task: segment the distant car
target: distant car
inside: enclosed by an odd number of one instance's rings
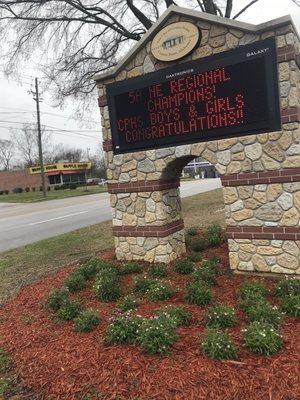
[[[99,180],[98,185],[103,186],[106,184],[107,184],[107,180],[106,180],[102,178],[102,179]]]
[[[88,178],[87,181],[86,181],[88,185],[97,185],[100,181],[100,179],[98,178]]]

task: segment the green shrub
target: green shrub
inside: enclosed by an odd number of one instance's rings
[[[156,282],[152,283],[146,292],[147,297],[152,301],[163,301],[168,299],[172,297],[177,291],[177,290],[168,283],[159,281],[154,281]]]
[[[212,298],[212,295],[209,287],[204,282],[200,281],[194,281],[196,282],[189,283],[186,285],[185,290],[185,299],[190,303],[200,305],[205,305],[210,303]]]
[[[194,270],[192,262],[186,259],[182,259],[184,260],[178,260],[173,263],[174,270],[178,273],[182,275],[189,274]]]
[[[182,306],[174,307],[176,306],[168,305],[158,310],[157,313],[159,317],[169,319],[174,322],[174,326],[176,327],[181,326],[185,326],[189,325],[191,316],[189,312]]]
[[[71,320],[77,317],[80,312],[82,308],[82,305],[80,301],[76,300],[66,300],[61,306],[57,312],[59,319],[64,320]]]
[[[140,264],[132,262],[133,263],[128,263],[121,265],[119,269],[119,273],[123,275],[124,274],[142,273],[143,272],[143,268]]]
[[[249,309],[256,306],[260,304],[266,304],[267,302],[266,298],[263,296],[259,294],[252,293],[251,295],[250,293],[243,299],[239,299],[239,305],[242,310],[247,313]]]
[[[116,273],[117,275],[118,271],[118,268],[112,265],[108,262],[107,261],[99,260],[98,263],[98,272],[102,271],[103,270],[109,269],[110,270],[114,270]]]
[[[168,275],[168,271],[167,267],[163,264],[155,264],[151,267],[150,271],[150,275],[153,277],[158,278],[163,278],[167,276]]]
[[[205,238],[201,238],[196,240],[195,240],[191,243],[191,247],[192,251],[196,252],[200,252],[204,250],[208,247],[208,244]]]
[[[6,395],[10,390],[11,388],[9,381],[2,377],[0,377],[0,392],[1,400],[5,394]],[[10,396],[9,398],[11,398]]]
[[[234,326],[236,323],[236,316],[234,308],[221,304],[217,304],[209,308],[206,315],[206,325],[207,327],[216,328],[225,328]]]
[[[281,349],[283,344],[280,333],[278,331],[273,325],[263,322],[255,321],[250,324],[247,329],[244,330],[245,345],[254,353],[268,356],[277,353]]]
[[[96,260],[90,260],[81,265],[77,270],[81,275],[83,275],[86,280],[89,280],[95,277],[101,267],[101,261],[94,259]]]
[[[201,260],[201,256],[197,253],[192,251],[188,256],[187,259],[192,262],[199,262]]]
[[[15,188],[12,190],[13,193],[18,194],[23,192],[23,188],[19,187]]]
[[[217,360],[221,360],[236,359],[237,357],[237,346],[233,342],[231,338],[227,332],[223,332],[217,329],[207,329],[204,333],[201,345],[203,350],[206,355],[213,359]]]
[[[120,303],[119,308],[120,310],[124,312],[135,309],[138,307],[138,302],[133,296],[127,295],[129,296],[124,297],[123,301]]]
[[[178,336],[174,330],[174,325],[172,321],[168,321],[166,318],[154,317],[153,318],[145,319],[141,325],[138,332],[138,341],[140,345],[142,350],[146,353],[151,355],[158,354],[164,355],[168,353],[169,349],[176,340]]]
[[[156,280],[155,279],[151,279],[146,276],[141,276],[143,277],[136,277],[134,280],[134,290],[142,294],[145,294],[152,284],[156,282]]]
[[[188,227],[187,234],[187,235],[192,236],[196,236],[198,232],[198,229],[195,227],[190,227],[189,229]]]
[[[284,296],[282,299],[282,311],[288,315],[295,317],[300,317],[300,295],[291,295],[287,296]]]
[[[105,268],[101,270],[97,274],[93,288],[97,298],[101,301],[107,302],[117,300],[121,295],[119,279],[116,269],[112,268]]]
[[[0,348],[0,373],[5,373],[11,366],[11,361],[9,357],[3,348]]]
[[[202,267],[205,267],[210,269],[214,271],[215,274],[218,274],[218,266],[220,261],[218,257],[213,257],[207,260],[202,263]]]
[[[142,317],[134,315],[131,311],[122,314],[118,314],[111,318],[110,323],[108,326],[105,339],[105,343],[109,344],[110,343],[133,343],[136,341],[139,329],[143,320]]]
[[[251,295],[256,295],[261,297],[265,297],[268,293],[268,289],[260,283],[256,281],[249,281],[240,286],[239,295],[241,299],[248,299],[246,298],[253,296]]]
[[[214,225],[209,226],[206,233],[207,242],[210,247],[214,247],[219,245],[222,241],[222,230],[221,226],[217,224],[212,224]]]
[[[250,321],[252,322],[256,321],[268,323],[274,326],[278,326],[280,323],[282,318],[282,314],[281,313],[276,306],[273,306],[266,302],[256,302],[258,303],[254,304],[247,309],[246,312],[248,316]]]
[[[186,248],[190,248],[192,243],[192,241],[190,237],[191,236],[186,235],[185,238],[185,244]]]
[[[84,276],[77,270],[74,271],[74,272],[69,275],[70,276],[66,278],[64,282],[64,286],[72,293],[74,293],[83,289],[86,287],[86,280]]]
[[[68,300],[69,294],[67,290],[65,289],[56,289],[51,291],[46,301],[46,304],[48,308],[55,312],[57,312],[64,303]]]
[[[75,330],[78,332],[88,332],[92,331],[94,327],[98,325],[100,321],[100,317],[98,313],[91,309],[86,309],[79,313],[79,314],[75,319]]]
[[[29,187],[25,187],[25,191],[26,193],[30,192],[30,188]]]
[[[218,272],[217,267],[217,262],[213,259],[209,260],[208,260],[201,264],[201,265],[193,274],[193,279],[196,281],[201,280],[205,282],[209,285],[211,285],[215,284],[216,280],[216,276]]]
[[[300,295],[300,279],[287,278],[279,281],[275,287],[275,292],[278,296],[295,295]]]

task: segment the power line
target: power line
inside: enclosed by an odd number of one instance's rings
[[[0,110],[0,114],[3,114],[8,113],[6,114],[15,113],[32,113],[36,111],[32,110],[22,109],[16,108],[4,107],[0,106],[0,109],[18,110],[20,111],[2,112]],[[57,113],[45,112],[41,111],[41,114],[51,115],[66,119],[70,120],[74,119],[69,117],[71,116],[62,115]],[[81,119],[84,121],[95,123],[96,124],[101,122],[99,121],[98,121],[87,119]],[[94,131],[92,130],[85,130],[88,131]]]
[[[80,134],[81,133],[71,132],[65,132],[63,133],[58,130],[48,129],[44,129],[45,132],[49,132],[53,134],[58,135],[72,137],[77,137],[87,139],[99,140],[99,138],[93,136]],[[14,127],[11,126],[6,126],[0,125],[0,129],[1,128],[9,129]],[[16,133],[20,133],[22,132],[18,132]],[[43,126],[45,126],[44,124]]]
[[[77,134],[79,135],[73,134],[63,133],[52,130],[47,129],[43,131],[45,132],[49,132],[52,134],[61,136],[66,137],[73,137],[74,139],[74,135],[80,138],[82,138],[88,140],[94,140],[98,141],[101,139],[99,138],[94,137],[90,136],[84,135]],[[0,125],[0,128],[3,128],[8,129],[12,127],[6,126],[4,126]],[[16,133],[21,133],[19,132],[18,132]]]
[[[45,127],[47,127],[52,129],[55,130],[63,132],[68,132],[76,134],[81,134],[81,132],[91,132],[100,133],[100,130],[70,130],[52,126],[44,124],[42,125]],[[22,122],[6,120],[0,120],[0,123],[10,123],[23,125],[24,124],[33,124],[33,122],[23,121]],[[82,135],[87,137],[89,135]],[[89,136],[92,137],[94,136]],[[13,129],[13,126],[12,127]]]

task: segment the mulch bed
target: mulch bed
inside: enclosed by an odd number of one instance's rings
[[[0,346],[7,350],[14,363],[16,372],[22,383],[33,390],[37,399],[49,399],[69,400],[82,399],[127,400],[267,400],[299,400],[300,387],[299,378],[299,367],[300,327],[295,318],[285,317],[282,326],[282,332],[284,336],[284,348],[277,355],[270,357],[256,356],[243,347],[241,330],[247,323],[245,315],[238,310],[239,325],[229,330],[234,340],[240,347],[238,361],[216,362],[203,355],[199,343],[199,339],[204,329],[204,314],[207,307],[189,305],[183,301],[183,288],[188,279],[172,272],[169,279],[180,289],[177,295],[170,300],[163,302],[150,302],[144,299],[138,309],[138,313],[145,316],[153,315],[155,310],[166,304],[184,304],[192,314],[191,326],[178,328],[180,339],[175,343],[169,357],[149,356],[142,353],[138,347],[116,345],[106,346],[102,344],[109,318],[116,307],[116,303],[101,303],[95,299],[92,290],[88,288],[76,295],[84,299],[84,305],[98,309],[102,319],[100,324],[93,332],[85,334],[75,333],[73,322],[58,323],[44,306],[43,301],[53,287],[59,287],[73,268],[69,267],[60,271],[54,276],[45,278],[39,282],[24,289],[0,310]],[[239,287],[247,278],[229,274],[227,245],[224,244],[218,248],[204,252],[203,257],[219,256],[224,274],[218,277],[217,285],[213,287],[214,299],[235,306],[238,311],[237,292]],[[123,276],[123,291],[129,291],[132,281],[132,276]],[[270,288],[274,283],[271,279],[255,278],[262,281]],[[113,252],[109,252],[103,257],[110,260],[113,256]]]

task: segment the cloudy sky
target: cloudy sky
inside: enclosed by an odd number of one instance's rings
[[[72,119],[73,109],[71,102],[68,103],[64,109],[55,108],[51,107],[51,100],[45,95],[43,96],[44,100],[41,104],[41,114],[42,124],[48,126],[53,132],[53,141],[56,143],[63,143],[70,146],[80,147],[86,151],[88,147],[91,154],[96,152],[101,140],[100,117],[97,105],[97,95],[95,92],[95,106],[92,115],[87,115],[83,124]],[[6,80],[0,70],[0,138],[4,139],[9,137],[9,128],[19,128],[23,122],[35,122],[35,104],[29,91],[33,88],[33,76],[26,76],[23,80],[22,85]],[[261,0],[253,6],[244,14],[239,19],[243,21],[256,24],[285,15],[290,13],[298,30],[300,33],[300,7],[298,7],[290,0]],[[240,10],[250,0],[235,0],[235,11]],[[28,69],[32,75],[32,70]]]

